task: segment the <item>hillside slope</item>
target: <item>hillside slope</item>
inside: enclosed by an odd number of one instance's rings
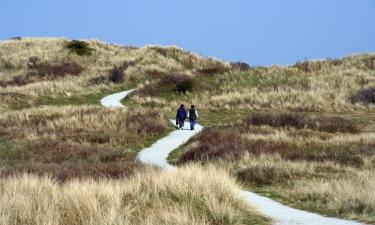
[[[7,177],[18,173],[47,174],[60,181],[67,182],[74,178],[122,178],[131,176],[138,171],[147,171],[146,167],[135,159],[137,152],[173,130],[168,121],[175,116],[175,110],[182,103],[187,105],[195,104],[199,112],[199,120],[207,129],[184,146],[170,154],[170,161],[180,166],[193,162],[204,166],[225,168],[245,187],[276,199],[292,206],[325,214],[375,223],[374,169],[375,123],[375,54],[365,54],[321,61],[298,62],[292,66],[251,67],[243,63],[228,63],[215,59],[203,57],[175,47],[148,46],[141,48],[113,45],[94,40],[88,41],[86,47],[65,39],[44,38],[40,39],[24,38],[20,40],[9,40],[0,42],[0,177]],[[126,101],[128,108],[115,111],[98,106],[99,100],[111,92],[138,87]]]

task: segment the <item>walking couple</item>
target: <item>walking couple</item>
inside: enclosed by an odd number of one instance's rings
[[[177,111],[176,120],[176,125],[178,125],[178,128],[182,130],[184,129],[184,122],[186,118],[189,118],[190,125],[190,129],[193,131],[198,117],[198,113],[193,104],[191,107],[187,112],[183,104],[182,104]]]

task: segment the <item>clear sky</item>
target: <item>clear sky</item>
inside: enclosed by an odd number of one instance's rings
[[[16,36],[25,36],[40,37],[44,36],[63,37],[74,39],[85,38],[96,38],[111,43],[140,46],[147,44],[174,45],[208,56],[212,56],[230,61],[243,61],[253,65],[288,64],[293,63],[298,60],[324,58],[329,57],[334,58],[353,53],[366,52],[375,52],[375,0],[190,0],[186,1],[178,0],[70,0],[0,0],[0,39],[5,39]]]

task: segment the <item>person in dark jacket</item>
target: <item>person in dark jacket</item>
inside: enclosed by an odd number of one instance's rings
[[[191,130],[195,130],[194,129],[196,122],[196,121],[198,117],[198,113],[194,106],[195,105],[191,105],[191,108],[189,109],[188,116],[190,122],[190,126]]]
[[[185,108],[183,104],[182,104],[177,111],[176,118],[177,123],[178,121],[179,129],[183,130],[184,126],[184,122],[187,117],[187,113]]]

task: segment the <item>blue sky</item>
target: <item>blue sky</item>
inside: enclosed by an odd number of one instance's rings
[[[140,46],[148,44],[175,45],[208,56],[213,56],[230,61],[243,61],[253,65],[288,64],[293,63],[298,60],[345,56],[350,53],[369,52],[375,52],[375,0],[369,0],[225,0],[191,0],[187,1],[169,0],[154,1],[150,0],[59,0],[0,0],[0,39],[5,39],[16,36],[28,36],[39,37],[43,36],[64,37],[73,39],[86,38],[95,38],[112,43]]]

